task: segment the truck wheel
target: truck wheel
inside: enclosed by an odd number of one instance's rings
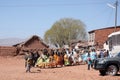
[[[104,76],[105,74],[106,76],[106,71],[104,70],[99,70],[100,75]]]
[[[106,72],[107,75],[115,76],[117,74],[118,70],[116,65],[109,65]]]

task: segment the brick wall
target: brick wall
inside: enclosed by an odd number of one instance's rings
[[[14,47],[0,46],[0,56],[12,56],[16,55],[16,48]]]
[[[113,31],[114,33],[114,28],[109,28],[107,29],[100,29],[95,31],[95,42],[99,43],[98,44],[97,48],[103,48],[103,45],[108,38],[108,35],[112,33]],[[120,31],[120,28],[116,28],[116,31]]]

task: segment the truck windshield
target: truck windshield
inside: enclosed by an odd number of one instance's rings
[[[120,58],[120,51],[119,53],[113,54],[113,57],[119,56]]]

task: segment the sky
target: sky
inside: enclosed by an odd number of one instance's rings
[[[61,20],[59,19],[67,18],[71,18],[81,20],[86,26],[86,30],[89,31],[93,30],[107,27],[111,27],[115,25],[114,23],[115,13],[115,9],[110,7],[107,5],[108,3],[114,5],[114,4],[116,0],[0,0],[0,39],[7,38],[15,37],[18,38],[23,38],[29,37],[33,35],[37,35],[43,38],[46,31],[50,29],[55,22]],[[118,9],[117,21],[117,25],[120,25],[120,0],[118,0],[119,4]]]

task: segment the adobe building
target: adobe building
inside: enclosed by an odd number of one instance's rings
[[[36,35],[33,36],[27,40],[25,41],[21,41],[21,43],[14,44],[13,46],[0,46],[0,56],[10,56],[19,55],[21,51],[22,53],[22,50],[26,50],[35,49],[40,49],[49,48],[49,47],[46,43],[45,45],[45,41],[44,43],[43,40],[39,37]]]
[[[106,28],[98,29],[90,31],[88,33],[89,39],[88,37],[89,41],[88,39],[88,44],[89,46],[94,48],[97,49],[103,49],[103,44],[107,41],[108,37],[108,35],[115,31],[115,27],[108,27]],[[117,26],[116,29],[116,31],[120,31],[120,26]]]
[[[36,50],[41,49],[49,48],[49,46],[44,42],[43,41],[41,38],[36,35],[33,36],[27,40],[23,42],[13,45],[13,46],[17,48],[17,54],[19,54],[19,51],[24,50],[31,50],[32,49],[33,50],[38,49]]]
[[[26,49],[37,49],[48,48],[49,47],[46,43],[45,45],[45,41],[44,43],[43,40],[39,37],[36,35],[33,36],[27,40],[23,42],[13,45],[15,47],[20,47]]]

